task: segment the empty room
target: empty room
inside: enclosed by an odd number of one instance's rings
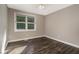
[[[0,53],[9,54],[79,54],[79,5],[77,4],[0,4]]]

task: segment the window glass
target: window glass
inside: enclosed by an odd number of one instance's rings
[[[34,29],[34,24],[28,24],[28,29]]]
[[[35,24],[36,26],[35,22],[35,18],[33,16],[25,15],[21,14],[23,15],[19,14],[16,14],[16,22],[15,20],[16,27],[15,25],[16,31],[22,31],[20,30],[24,31],[33,30],[35,29]]]
[[[25,22],[26,18],[25,16],[18,16],[16,17],[17,19],[16,18],[17,22]]]
[[[25,27],[25,23],[17,23],[17,29],[25,29],[26,25]]]
[[[27,22],[35,23],[34,22],[34,17],[30,16],[27,16]]]

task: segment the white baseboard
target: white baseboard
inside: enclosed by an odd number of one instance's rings
[[[49,36],[45,35],[41,35],[43,36],[38,36],[26,38],[14,40],[8,41],[8,44],[10,42],[14,42],[23,40],[27,40],[35,38],[43,37],[47,37],[54,40],[67,44],[73,46],[77,48],[79,48],[79,46],[75,44],[69,42],[63,41],[59,39]]]
[[[79,48],[79,46],[75,44],[69,42],[63,41],[59,39],[57,39],[53,37],[45,35],[45,37],[47,37],[54,40],[67,44],[73,46],[77,48]]]
[[[24,40],[32,39],[35,38],[44,37],[46,35],[41,35],[43,36],[37,36],[25,38],[14,40],[8,41],[8,43],[13,42]]]

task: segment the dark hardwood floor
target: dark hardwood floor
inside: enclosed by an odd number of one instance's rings
[[[12,46],[14,45],[12,44],[16,45],[22,45],[20,44],[25,45],[28,46],[20,53],[23,54],[79,54],[79,48],[74,47],[60,42],[56,41],[52,39],[50,39],[46,37],[43,37],[39,38],[31,39],[27,41],[13,43],[9,43],[9,46],[13,45]]]

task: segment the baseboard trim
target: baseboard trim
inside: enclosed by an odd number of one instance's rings
[[[13,42],[15,42],[23,40],[27,40],[35,38],[44,37],[46,35],[41,35],[43,36],[37,36],[25,38],[14,40],[8,41],[8,43]]]
[[[23,40],[27,40],[35,38],[44,37],[46,37],[60,42],[73,46],[77,48],[79,48],[79,46],[69,42],[63,41],[59,39],[49,36],[45,35],[41,35],[43,36],[38,36],[26,38],[20,39],[9,41],[8,42],[8,43],[13,42],[15,42]]]
[[[79,48],[79,46],[72,43],[63,41],[53,37],[45,35],[45,37],[47,37],[54,40],[67,44],[77,48]]]

